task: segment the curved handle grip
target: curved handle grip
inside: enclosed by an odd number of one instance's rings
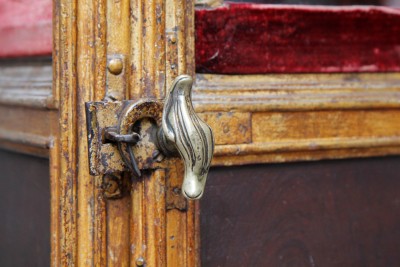
[[[214,143],[213,134],[211,128],[196,115],[192,105],[191,93],[193,81],[191,77],[187,75],[181,75],[176,78],[168,95],[165,102],[162,119],[162,126],[158,133],[159,148],[166,154],[174,153],[174,151],[178,151],[184,161],[185,173],[182,188],[182,192],[185,197],[189,199],[199,199],[203,193],[208,172],[210,166],[214,148]]]

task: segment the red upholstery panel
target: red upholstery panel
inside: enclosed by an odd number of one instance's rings
[[[272,73],[333,72],[369,72],[400,71],[400,10],[386,7],[345,7],[289,6],[250,4],[235,4],[231,3],[217,9],[196,11],[196,71],[206,73],[239,74]]]

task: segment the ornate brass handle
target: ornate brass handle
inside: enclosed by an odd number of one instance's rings
[[[182,187],[182,194],[189,199],[199,199],[203,193],[214,149],[214,141],[212,131],[209,126],[197,116],[192,105],[191,92],[193,82],[191,76],[181,75],[175,79],[163,105],[161,101],[149,99],[118,101],[103,101],[86,103],[90,173],[94,175],[119,173],[127,171],[131,172],[133,177],[140,177],[142,169],[152,169],[162,166],[160,152],[166,156],[180,155],[183,159],[185,172]],[[152,118],[153,125],[151,129],[156,129],[156,135],[148,132],[148,138],[141,138],[140,133],[134,132],[133,124],[145,118]],[[137,148],[146,147],[143,151]]]
[[[203,193],[214,149],[214,143],[213,134],[211,128],[197,116],[192,105],[191,93],[193,81],[191,77],[187,75],[181,75],[176,78],[166,99],[164,106],[162,118],[162,126],[158,131],[158,147],[164,154],[169,155],[179,153],[184,162],[185,172],[182,187],[182,192],[185,197],[189,199],[199,199]]]

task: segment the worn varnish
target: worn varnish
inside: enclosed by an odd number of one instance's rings
[[[324,161],[308,163],[261,165],[252,165],[240,167],[227,167],[211,169],[204,198],[201,202],[202,256],[202,266],[383,266],[399,266],[400,256],[398,252],[400,245],[400,201],[399,192],[400,184],[399,175],[400,157],[336,161]]]
[[[398,111],[400,105],[399,90],[400,80],[397,73],[373,74],[319,74],[219,75],[198,74],[194,92],[194,104],[196,109],[216,132],[216,144],[213,165],[241,165],[249,163],[283,162],[297,160],[310,160],[336,158],[361,157],[398,154],[400,150]]]
[[[193,73],[193,2],[170,1],[167,6],[161,1],[78,1],[60,0],[54,4],[54,56],[53,67],[55,79],[53,95],[59,99],[60,127],[50,154],[53,181],[52,190],[54,198],[52,224],[54,235],[52,241],[52,264],[66,266],[136,266],[142,259],[146,266],[199,266],[198,218],[194,204],[189,204],[186,209],[167,208],[167,194],[182,181],[183,169],[180,163],[173,160],[167,161],[168,169],[143,171],[143,177],[134,180],[128,186],[128,193],[117,199],[106,199],[102,192],[102,177],[89,175],[86,121],[84,107],[85,102],[105,99],[151,98],[162,99],[168,85],[177,74]],[[123,82],[116,80],[112,73],[107,73],[107,62],[115,53],[123,57]],[[150,122],[143,121],[143,129]],[[123,179],[131,180],[127,174]],[[170,34],[176,38],[170,40]],[[165,58],[167,50],[170,56]]]
[[[99,101],[111,96],[120,99],[134,99],[143,98],[162,99],[175,76],[182,73],[194,74],[194,30],[193,1],[129,1],[87,0],[79,1],[62,0],[54,2],[53,9],[53,90],[50,89],[49,66],[26,66],[25,70],[8,68],[0,75],[0,147],[50,158],[51,220],[51,266],[136,266],[142,259],[147,266],[200,266],[199,203],[177,200],[183,171],[180,161],[168,160],[166,168],[145,171],[142,178],[134,180],[121,199],[105,199],[102,188],[102,176],[89,176],[88,165],[84,103],[88,101]],[[215,130],[217,145],[213,165],[242,165],[252,163],[264,163],[377,156],[400,154],[399,107],[400,81],[398,73],[361,74],[336,74],[230,75],[198,75],[194,93],[194,105],[201,115]],[[390,170],[396,164],[389,164],[384,169],[384,179],[390,179],[390,184],[369,178],[375,171],[374,159],[361,166],[356,162],[348,163],[355,168],[336,166],[328,169],[326,176],[317,163],[310,169],[296,165],[263,167],[243,171],[234,168],[234,174],[251,180],[224,180],[217,186],[211,184],[205,195],[209,195],[214,204],[204,205],[203,212],[216,216],[229,215],[228,211],[235,211],[239,220],[241,215],[255,216],[251,207],[268,211],[261,221],[279,218],[280,193],[303,183],[307,184],[296,194],[309,196],[309,187],[316,192],[318,201],[304,202],[312,219],[321,214],[329,214],[325,227],[336,235],[316,236],[315,240],[326,240],[329,236],[334,242],[354,245],[357,239],[365,243],[365,255],[371,255],[367,236],[358,235],[352,240],[341,238],[340,234],[349,230],[342,225],[353,219],[349,214],[319,206],[319,202],[331,204],[321,192],[331,192],[336,178],[330,175],[336,171],[338,175],[356,172],[337,185],[337,207],[345,207],[345,203],[354,203],[356,210],[365,208],[366,194],[376,197],[375,204],[393,211],[397,206],[389,205],[387,198],[394,195],[396,182]],[[379,256],[390,264],[394,257],[390,249],[398,245],[386,233],[394,214],[378,213],[378,206],[371,205],[371,210],[359,215],[371,223],[362,230],[381,233],[391,247],[385,251],[379,250],[385,243],[378,243],[378,256],[364,260],[380,265]],[[324,263],[318,256],[297,251],[298,238],[288,245],[276,242],[277,238],[270,244],[278,244],[267,251],[272,257],[241,257],[247,260],[246,264],[262,264],[262,259],[276,265],[279,252],[272,251],[283,244],[282,253],[311,264],[309,254],[315,263]],[[111,53],[121,54],[124,59],[124,87],[115,87],[106,92],[106,86],[112,79],[107,70],[107,55]],[[233,248],[227,257],[213,256],[214,250],[211,245],[221,245],[214,251],[223,254],[221,240],[208,243],[209,231],[205,228],[203,247],[203,266],[212,266],[212,258],[222,265],[240,254]],[[329,259],[339,260],[351,254],[340,254],[342,248],[338,245],[333,252],[318,251]],[[220,198],[215,198],[214,190],[237,184],[241,185]],[[233,246],[240,243],[224,231],[219,228],[215,231]],[[222,197],[232,198],[231,192],[239,192],[234,207],[230,208]],[[291,220],[302,226],[304,222],[296,217],[289,220],[289,233],[297,231]],[[257,238],[280,227],[278,223],[256,233]],[[217,182],[231,172],[225,169],[210,178]],[[259,195],[250,190],[263,187],[261,199],[264,205],[256,205]],[[289,217],[303,207],[294,203],[287,213]],[[354,198],[347,198],[345,184],[354,189]],[[373,223],[388,216],[383,229]],[[295,174],[310,173],[285,180],[292,169]],[[269,173],[277,175],[276,184],[270,184]],[[36,85],[29,87],[36,78],[45,78]],[[317,230],[319,221],[311,221],[310,228],[315,225]],[[313,244],[314,236],[306,236],[308,241]],[[226,203],[219,214],[215,209]],[[379,16],[390,16],[385,12],[377,12]],[[393,45],[395,34],[387,45]],[[226,220],[227,227],[235,220]],[[226,266],[236,266],[240,259],[235,262]],[[253,222],[245,221],[245,227]],[[256,172],[254,180],[251,172]]]
[[[52,94],[51,84],[52,80],[51,73],[51,64],[49,58],[39,58],[27,60],[6,60],[0,61],[0,146],[7,149],[42,157],[48,157],[49,153],[49,148],[52,144],[52,129],[50,125],[57,120],[56,104]]]

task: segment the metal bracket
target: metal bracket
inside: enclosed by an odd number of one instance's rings
[[[154,100],[148,100],[135,101],[130,100],[124,101],[112,101],[90,102],[86,103],[88,138],[89,160],[90,173],[94,175],[120,173],[126,171],[131,171],[134,176],[140,176],[140,170],[160,168],[162,164],[157,156],[160,154],[156,146],[156,131],[161,126],[162,102]]]

